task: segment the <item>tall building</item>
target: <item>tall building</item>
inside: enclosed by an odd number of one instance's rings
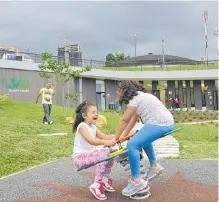
[[[82,53],[80,49],[80,46],[77,44],[73,44],[75,45],[67,45],[66,47],[66,51],[64,47],[59,47],[58,50],[58,60],[60,63],[64,63],[65,60],[68,60],[71,66],[82,66]],[[66,58],[65,55],[65,50],[66,52]]]

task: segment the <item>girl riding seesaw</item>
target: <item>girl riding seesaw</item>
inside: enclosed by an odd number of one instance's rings
[[[153,95],[149,93],[144,92],[144,89],[136,84],[135,82],[129,81],[119,81],[117,88],[117,93],[119,100],[120,105],[125,104],[127,105],[127,108],[117,127],[114,140],[116,141],[118,139],[122,136],[126,136],[132,129],[136,123],[139,118],[141,119],[144,124],[144,126],[128,141],[127,146],[128,155],[131,169],[131,179],[129,179],[127,187],[122,190],[122,194],[126,196],[131,196],[144,189],[148,186],[148,180],[153,178],[160,174],[163,171],[163,167],[157,163],[157,162],[152,142],[158,139],[163,135],[174,130],[174,120],[172,115],[169,111],[158,98]],[[150,163],[150,168],[147,174],[147,181],[140,178],[140,150],[143,149],[147,155]]]
[[[76,110],[76,119],[73,126],[74,131],[76,131],[73,156],[74,160],[74,164],[77,168],[91,164],[108,157],[110,152],[109,148],[93,151],[95,145],[114,146],[118,139],[129,134],[139,118],[145,123],[144,127],[138,131],[136,135],[129,140],[127,146],[131,169],[132,176],[126,188],[121,192],[126,196],[130,196],[147,187],[147,181],[140,179],[140,151],[143,147],[148,157],[151,165],[148,175],[147,175],[149,179],[159,174],[164,169],[157,163],[152,143],[154,141],[164,134],[173,130],[174,126],[173,118],[171,114],[159,100],[154,96],[147,93],[143,93],[144,89],[137,85],[136,83],[128,81],[118,83],[117,92],[119,98],[120,104],[124,103],[128,105],[126,110],[117,128],[115,136],[111,136],[105,135],[98,130],[95,125],[98,117],[97,112],[97,108],[92,104],[86,101],[79,105]],[[89,187],[90,190],[97,199],[102,200],[107,200],[104,189],[109,192],[113,192],[115,191],[112,187],[112,179],[110,178],[110,174],[114,161],[111,160],[97,165],[96,170],[95,182]]]
[[[87,101],[83,101],[76,109],[76,118],[73,127],[73,131],[77,131],[76,132],[74,143],[73,155],[74,163],[75,167],[80,168],[80,167],[89,165],[106,158],[109,156],[110,152],[109,148],[105,148],[98,150],[94,150],[95,146],[99,145],[103,145],[107,147],[113,146],[116,142],[113,139],[115,136],[106,135],[99,131],[95,125],[98,118],[97,107],[91,103]],[[110,160],[96,165],[96,170],[94,183],[88,188],[96,198],[100,200],[106,200],[107,198],[104,191],[112,192],[116,191],[112,187],[112,179],[110,178],[110,174],[112,167],[114,163],[114,160]]]

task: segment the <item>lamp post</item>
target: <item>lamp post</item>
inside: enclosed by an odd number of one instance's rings
[[[90,66],[92,69],[92,61],[93,57],[91,55],[90,57]]]
[[[165,59],[164,56],[164,37],[163,35],[162,44],[162,59],[161,70],[164,70]]]
[[[216,48],[218,49],[216,49],[217,55],[217,61],[219,58],[219,53],[218,40],[219,35],[218,30],[218,25],[217,25],[213,34],[215,37],[216,35],[216,46],[217,44]]]
[[[133,34],[134,38],[134,42],[135,50],[135,58],[136,56],[136,40],[137,34]]]
[[[204,22],[205,32],[205,54],[206,66],[206,70],[208,67],[208,36],[207,29],[208,15],[208,11],[206,10],[204,10],[204,15],[203,13],[204,18]]]

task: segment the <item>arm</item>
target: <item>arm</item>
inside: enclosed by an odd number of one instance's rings
[[[133,114],[136,114],[136,108],[134,107],[128,107],[125,112],[119,123],[119,124],[116,130],[115,137],[116,139],[120,139],[119,138],[123,132],[126,128],[133,116]],[[129,128],[131,125],[130,123],[130,125]]]
[[[135,125],[139,117],[138,115],[133,115],[130,121],[125,129],[122,134],[123,138],[124,137],[130,134],[131,131]]]
[[[97,138],[92,138],[89,133],[89,132],[85,126],[81,126],[79,129],[79,131],[83,137],[89,144],[97,146],[100,145],[111,146],[115,144],[115,141],[113,140],[104,140]]]
[[[38,100],[41,95],[42,95],[42,92],[41,89],[37,97],[36,102],[37,104],[38,102]]]
[[[112,135],[106,135],[97,129],[97,130],[96,134],[99,139],[106,140],[111,140],[116,136]]]
[[[52,93],[53,97],[55,94],[55,90],[53,86],[51,87],[53,91]]]

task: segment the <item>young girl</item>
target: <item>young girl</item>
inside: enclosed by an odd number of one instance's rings
[[[132,176],[128,183],[127,187],[122,191],[123,195],[130,196],[147,187],[147,181],[140,178],[140,158],[139,151],[143,148],[147,155],[150,162],[150,169],[147,175],[147,180],[151,179],[155,177],[163,171],[163,167],[157,163],[155,154],[152,143],[154,141],[164,134],[173,130],[174,128],[174,122],[172,114],[169,111],[158,98],[151,94],[142,91],[144,90],[135,83],[131,81],[122,81],[118,83],[117,90],[117,95],[119,96],[119,100],[120,104],[127,104],[127,108],[124,113],[124,114],[119,123],[115,135],[115,141],[121,136],[126,136],[134,126],[139,118],[143,121],[144,125],[136,134],[136,135],[129,140],[127,144],[128,154],[130,163],[131,171]]]
[[[108,148],[98,150],[94,151],[94,146],[99,145],[110,146],[115,145],[115,141],[113,140],[114,136],[105,135],[98,130],[95,125],[98,118],[97,110],[96,106],[95,106],[87,101],[82,102],[76,109],[76,119],[73,126],[73,131],[76,131],[73,153],[74,164],[77,168],[91,164],[103,159],[107,158],[110,152]],[[96,198],[100,200],[106,200],[107,198],[103,190],[110,192],[116,191],[112,187],[112,179],[110,178],[110,174],[114,161],[112,160],[110,161],[104,162],[96,166],[96,171],[95,180],[93,184],[88,188]]]

